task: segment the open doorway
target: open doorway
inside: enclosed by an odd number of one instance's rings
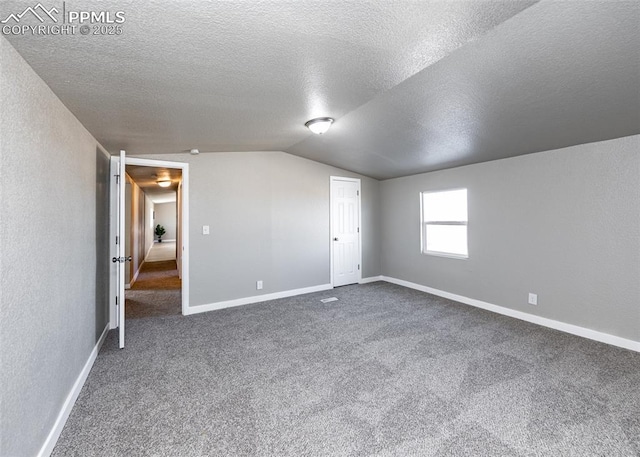
[[[189,305],[188,212],[189,206],[188,163],[126,157],[122,171],[117,171],[122,157],[112,157],[112,172],[116,178],[112,182],[112,193],[116,195],[118,177],[122,174],[122,203],[118,203],[119,197],[111,200],[111,232],[115,241],[112,246],[113,260],[120,258],[123,276],[121,282],[117,278],[117,268],[112,269],[110,282],[112,291],[110,313],[111,328],[122,327],[125,319],[172,314],[188,314]],[[169,216],[172,223],[164,223],[165,229],[161,243],[154,230],[158,224],[158,212],[166,202],[165,208],[174,207],[173,216]],[[118,220],[122,220],[122,235],[118,236]],[[125,306],[119,311],[118,294]],[[166,188],[158,184],[165,180],[171,182]],[[158,262],[171,262],[170,268]],[[122,292],[118,292],[118,282],[122,283]],[[144,306],[138,306],[130,301],[142,302]],[[121,348],[124,339],[121,333]]]
[[[130,319],[181,314],[182,310],[182,284],[178,261],[177,239],[182,227],[178,217],[178,196],[182,182],[182,170],[163,167],[126,164],[125,218],[125,246],[126,256],[132,259],[127,265],[125,276],[125,318]]]

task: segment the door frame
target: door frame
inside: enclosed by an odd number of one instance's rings
[[[334,176],[330,176],[330,225],[329,229],[330,257],[330,282],[332,289],[334,286],[334,245],[333,241],[334,205],[334,189],[333,183],[336,181],[342,181],[355,182],[357,185],[357,197],[358,219],[358,262],[360,266],[358,270],[358,283],[362,282],[362,273],[363,269],[362,256],[362,210],[361,201],[362,197],[361,186],[361,179],[357,178]]]
[[[189,315],[189,196],[189,164],[184,162],[177,162],[131,157],[125,157],[125,165],[132,165],[152,167],[160,167],[177,169],[181,169],[182,177],[182,216],[180,222],[182,229],[182,271],[181,269],[182,281],[181,295],[182,303],[181,309],[184,316]],[[111,258],[117,256],[117,246],[114,241],[117,234],[117,202],[114,196],[117,190],[117,186],[114,179],[111,179],[110,231]],[[115,268],[112,268],[110,278],[110,304],[109,308],[110,324],[110,328],[113,329],[117,327],[117,320],[115,299],[117,283],[115,275]],[[113,174],[114,166],[119,161],[119,157],[111,156],[111,174]]]

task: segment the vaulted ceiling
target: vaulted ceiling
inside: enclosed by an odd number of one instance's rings
[[[382,179],[406,175],[640,133],[640,1],[476,1],[281,1],[239,2],[120,0],[105,2],[81,1],[82,11],[124,11],[126,19],[118,36],[5,36],[82,123],[111,153],[124,148],[129,154],[172,153],[198,148],[202,152],[279,150]],[[337,119],[330,132],[316,137],[303,126],[306,120],[322,115]],[[22,11],[34,2],[2,1],[0,18]]]

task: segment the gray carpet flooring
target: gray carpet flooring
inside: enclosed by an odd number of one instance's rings
[[[116,332],[110,332],[54,450],[53,456],[562,456],[640,456],[640,354],[558,332],[387,283],[373,283],[185,317],[171,316],[138,319],[127,322],[127,348],[118,350]],[[323,304],[320,298],[337,296],[339,301]]]
[[[175,260],[161,261],[145,262],[142,267],[137,280],[131,289],[125,291],[125,319],[170,315],[177,315],[182,313],[182,298],[181,281],[178,275],[177,265]]]

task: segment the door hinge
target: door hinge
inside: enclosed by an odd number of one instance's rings
[[[357,233],[360,233],[360,229],[358,226],[357,231]]]
[[[358,197],[360,195],[360,191],[358,189],[357,194]]]
[[[118,305],[118,298],[117,294],[115,298],[116,306]]]
[[[120,244],[119,243],[119,236],[116,236],[116,245]]]
[[[360,264],[358,264],[358,270],[360,270]]]

